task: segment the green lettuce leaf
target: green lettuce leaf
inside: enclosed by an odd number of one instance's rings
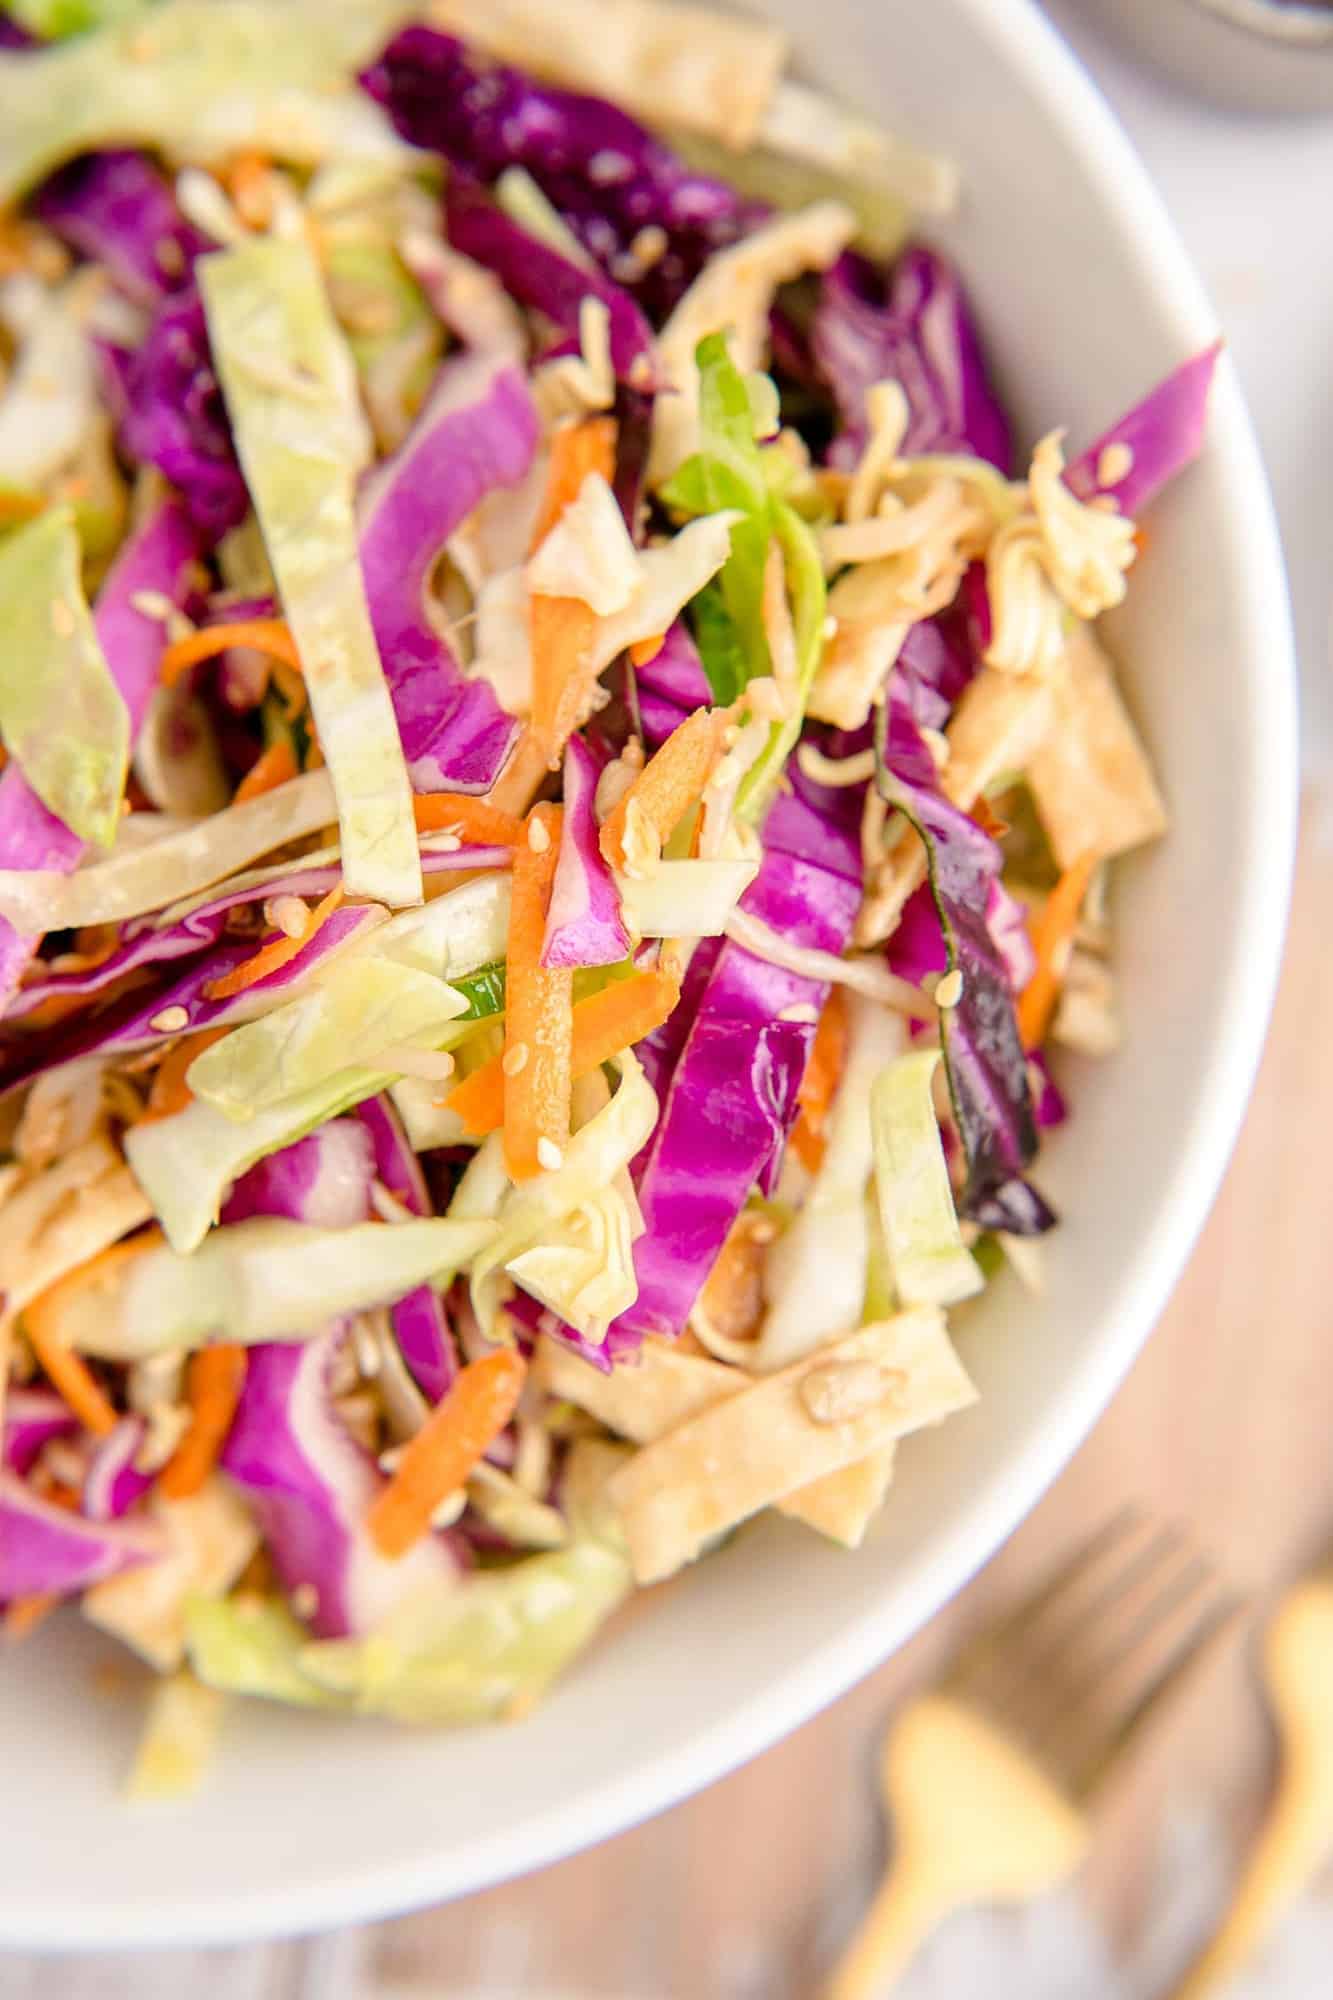
[[[755,433],[773,428],[772,386],[765,377],[744,378],[731,359],[723,333],[714,333],[699,342],[695,357],[699,375],[701,450],[685,461],[662,488],[662,499],[678,513],[692,516],[732,509],[739,517],[732,523],[730,554],[717,579],[695,598],[691,608],[695,638],[714,699],[721,704],[735,701],[750,680],[771,673],[772,665],[763,619],[764,571],[774,537],[782,547],[797,643],[798,691],[793,714],[773,727],[767,748],[748,773],[738,800],[738,812],[748,820],[758,820],[769,801],[782,765],[799,736],[805,703],[819,662],[826,611],[826,589],[817,547],[809,525],[783,496],[790,468],[780,453],[764,454]]]
[[[0,651],[0,738],[46,807],[84,840],[109,847],[118,825],[129,757],[129,715],[104,656],[82,588],[80,543],[70,509],[58,506],[0,540],[0,600],[6,607],[4,643]]]
[[[197,267],[213,351],[244,471],[289,624],[304,666],[312,711],[338,802],[344,876],[349,893],[401,905],[421,902],[422,882],[410,787],[390,694],[374,640],[359,557],[355,510],[355,486],[370,450],[356,391],[354,363],[332,312],[317,261],[305,242],[257,238],[201,259]]]
[[[878,1208],[896,1293],[901,1306],[952,1305],[982,1290],[985,1281],[981,1270],[962,1242],[931,1088],[941,1053],[936,1047],[903,1054],[876,1077],[870,1095]]]

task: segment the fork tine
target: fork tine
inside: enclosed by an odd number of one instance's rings
[[[1127,1534],[1142,1525],[1142,1511],[1133,1503],[1126,1503],[1061,1561],[1038,1587],[1014,1608],[980,1630],[958,1650],[946,1672],[944,1684],[954,1693],[966,1697],[972,1695],[976,1679],[983,1678],[997,1657],[1007,1654],[1010,1645],[1022,1636]]]
[[[1136,1546],[1133,1537],[1149,1524],[1141,1517],[1116,1539],[1117,1560],[1090,1571],[1095,1579],[1104,1570],[1093,1594],[1080,1596],[1073,1587],[1065,1594],[1074,1601],[1070,1615],[1057,1619],[1048,1603],[1036,1618],[1025,1618],[1022,1630],[1008,1632],[1003,1646],[994,1650],[990,1674],[973,1681],[972,1692],[1026,1738],[1034,1732],[1024,1723],[1031,1690],[1037,1689],[1087,1632],[1095,1628],[1116,1605],[1126,1601],[1174,1556],[1181,1539],[1180,1529],[1168,1526],[1155,1529],[1146,1541]]]
[[[1200,1615],[1156,1671],[1121,1712],[1119,1718],[1073,1774],[1071,1789],[1076,1797],[1087,1798],[1103,1783],[1111,1767],[1128,1751],[1151,1719],[1165,1708],[1177,1690],[1201,1667],[1212,1651],[1245,1611],[1246,1601],[1238,1595],[1228,1595]]]
[[[966,1644],[943,1679],[944,1691],[986,1712],[1007,1735],[1021,1743],[1075,1802],[1081,1804],[1159,1704],[1196,1665],[1236,1615],[1238,1600],[1222,1597],[1212,1564],[1177,1523],[1157,1524],[1133,1506],[1122,1509],[1077,1547],[1026,1600]]]

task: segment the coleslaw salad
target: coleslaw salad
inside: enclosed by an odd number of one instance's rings
[[[1215,349],[1185,366],[1070,462],[1055,431],[1018,465],[958,273],[923,243],[866,254],[858,173],[907,203],[949,179],[888,143],[867,154],[838,110],[782,83],[767,29],[768,92],[753,131],[849,181],[785,214],[697,169],[620,107],[509,67],[492,37],[519,9],[454,8],[449,30],[355,8],[309,60],[283,80],[321,108],[280,143],[242,8],[165,4],[0,58],[0,92],[29,107],[0,150],[19,280],[42,288],[3,383],[0,578],[24,644],[0,682],[0,1077],[5,1463],[0,1479],[0,1602],[12,1632],[71,1597],[170,1678],[149,1737],[153,1772],[174,1714],[203,1742],[192,1685],[424,1722],[519,1715],[625,1598],[770,1506],[852,1546],[888,1499],[894,1442],[972,1400],[945,1322],[1017,1243],[1023,1271],[1055,1218],[1033,1179],[1043,1122],[1063,1114],[1047,1052],[1116,1046],[1110,864],[1166,827],[1152,772],[1095,625],[1123,597],[1153,496],[1199,450]],[[76,425],[40,436],[25,359],[57,322],[86,359]],[[183,131],[171,95],[188,35],[232,85],[228,128]],[[106,132],[66,110],[89,63],[132,66],[135,86]],[[727,62],[692,15],[725,131]],[[672,136],[680,116],[640,83],[625,98]],[[659,7],[620,9],[629,34],[661,31]]]

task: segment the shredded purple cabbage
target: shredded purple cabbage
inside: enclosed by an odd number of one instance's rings
[[[617,283],[634,292],[654,316],[664,316],[711,256],[743,235],[765,211],[721,182],[695,172],[621,109],[603,100],[538,83],[521,71],[477,57],[457,38],[417,24],[401,31],[361,77],[364,88],[384,107],[402,138],[443,156],[484,183],[494,181],[508,167],[519,166],[529,174],[593,258]]]

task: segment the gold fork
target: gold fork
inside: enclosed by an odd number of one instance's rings
[[[962,1648],[937,1689],[910,1700],[891,1723],[881,1754],[880,1783],[896,1839],[888,1873],[854,1939],[824,1988],[824,2000],[863,2000],[882,1994],[944,1915],[973,1902],[1021,1902],[1048,1892],[1075,1871],[1087,1848],[1091,1804],[1144,1727],[1198,1664],[1240,1608],[1181,1529],[1149,1523],[1137,1510],[1126,1508],[1072,1553],[1034,1595]]]
[[[1257,1949],[1279,1918],[1307,1885],[1333,1846],[1333,1573],[1305,1579],[1283,1597],[1267,1629],[1264,1647],[1264,1675],[1283,1746],[1283,1765],[1268,1815],[1219,1929],[1173,1993],[1172,2000],[1205,2000],[1218,1992]]]

